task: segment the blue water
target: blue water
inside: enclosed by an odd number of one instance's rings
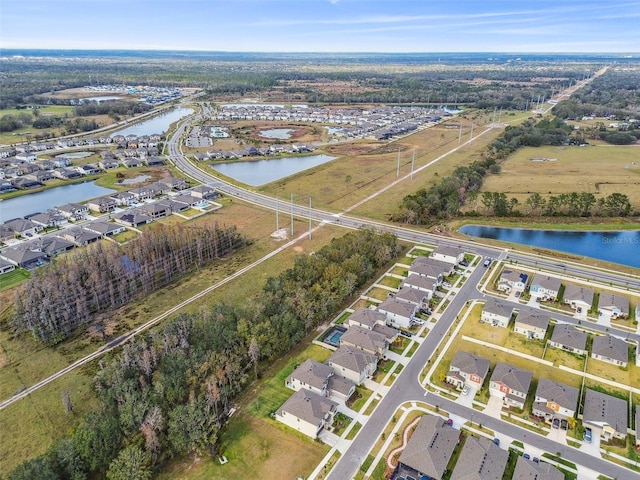
[[[35,193],[26,194],[21,196],[7,199],[0,201],[0,223],[16,218],[21,218],[39,212],[43,212],[56,206],[60,206],[69,203],[80,203],[95,198],[116,192],[116,190],[106,188],[96,185],[92,181],[83,183],[61,186]]]
[[[129,134],[140,136],[144,135],[161,134],[168,130],[169,126],[173,123],[194,112],[189,108],[177,108],[169,112],[157,116],[149,120],[143,121],[120,130],[114,132],[109,136],[120,135],[131,135]]]
[[[640,268],[640,231],[570,231],[523,229],[467,225],[459,229],[461,233],[472,236],[522,244],[556,250]]]
[[[248,161],[216,164],[212,165],[213,169],[229,177],[251,186],[260,186],[327,162],[337,157],[320,154],[300,157],[291,157],[275,159],[269,159],[254,161]]]

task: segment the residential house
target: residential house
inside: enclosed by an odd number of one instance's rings
[[[531,281],[530,290],[529,289],[531,296],[539,298],[544,301],[556,301],[558,297],[558,293],[561,285],[561,281],[558,277],[553,277],[539,273],[536,273]]]
[[[593,303],[594,292],[591,289],[570,284],[567,284],[564,291],[563,300],[565,304],[569,304],[571,308],[579,312],[585,312],[589,310]]]
[[[358,349],[370,354],[378,356],[378,358],[382,358],[386,355],[389,346],[389,342],[385,335],[359,326],[352,326],[340,337],[340,345]]]
[[[116,209],[117,204],[116,200],[109,196],[99,197],[100,198],[93,199],[87,202],[87,206],[92,210],[101,213],[106,213],[111,212]]]
[[[108,158],[104,158],[98,162],[98,166],[104,170],[109,170],[118,168],[119,164],[118,160],[113,157],[106,157]]]
[[[218,197],[219,195],[214,188],[204,185],[200,185],[191,189],[191,194],[196,197],[203,199],[212,199]]]
[[[26,244],[22,244],[3,249],[0,253],[0,258],[18,267],[29,269],[35,268],[44,264],[48,259],[45,253],[37,249],[32,245]]]
[[[628,406],[625,400],[587,388],[585,396],[583,412],[583,424],[590,427],[600,436],[606,441],[613,438],[626,439],[628,425],[627,418]]]
[[[438,247],[430,254],[434,259],[449,263],[456,264],[461,263],[464,259],[464,252],[461,248],[450,246],[443,245]]]
[[[508,293],[512,291],[518,292],[522,292],[525,290],[529,276],[528,274],[520,271],[504,268],[498,282],[498,290]]]
[[[33,242],[37,245],[37,249],[47,254],[48,257],[51,258],[75,248],[75,244],[62,238],[55,236],[43,236]]]
[[[87,230],[81,227],[75,227],[71,228],[67,228],[59,234],[60,238],[67,240],[79,246],[85,246],[89,244],[94,243],[102,237],[100,234]]]
[[[136,196],[131,193],[126,191],[124,192],[119,192],[115,194],[111,195],[111,196],[119,207],[127,207],[132,205],[136,203]]]
[[[30,216],[29,218],[32,222],[40,225],[45,228],[59,227],[68,223],[68,219],[60,213],[54,210],[50,210],[44,213],[40,213]]]
[[[0,242],[4,242],[11,239],[15,238],[16,235],[14,231],[8,227],[3,223],[1,224],[0,225]]]
[[[98,234],[105,237],[116,235],[123,232],[127,230],[125,226],[112,222],[99,220],[87,224],[82,227],[85,229]]]
[[[276,412],[275,419],[315,440],[325,428],[330,428],[333,423],[334,417],[337,412],[338,403],[325,397],[306,389],[301,389],[292,395]]]
[[[80,178],[82,175],[77,170],[70,168],[58,168],[53,171],[53,176],[64,180],[68,180]]]
[[[451,480],[502,480],[509,456],[509,452],[500,448],[491,439],[484,437],[476,438],[472,436],[468,436],[460,454],[459,460],[456,464],[451,476]]]
[[[140,167],[142,166],[142,162],[137,158],[133,157],[127,157],[122,159],[120,163],[125,167],[128,168],[135,168]]]
[[[481,322],[485,323],[489,323],[492,325],[507,328],[508,324],[513,313],[513,307],[504,302],[497,300],[492,297],[488,297],[481,313]]]
[[[611,335],[596,335],[593,339],[591,354],[592,358],[596,359],[626,368],[629,356],[629,351],[627,342]]]
[[[399,466],[414,470],[418,478],[423,477],[436,480],[441,480],[460,438],[460,431],[446,424],[440,416],[424,415],[420,420],[399,458]]]
[[[446,376],[446,381],[460,390],[466,385],[479,390],[482,386],[489,370],[490,362],[485,358],[460,350],[459,349],[451,362],[449,371]]]
[[[327,364],[332,368],[336,375],[342,376],[350,380],[356,385],[360,385],[364,382],[366,378],[372,376],[377,367],[378,357],[357,349],[345,346],[341,346],[335,351],[327,361]]]
[[[62,214],[62,215],[71,220],[80,220],[85,218],[89,214],[89,209],[86,205],[82,205],[73,203],[69,203],[64,205],[55,207],[53,208]]]
[[[386,325],[386,320],[387,318],[385,314],[373,309],[365,308],[359,308],[350,315],[345,322],[347,327],[357,326],[371,330],[373,329],[375,325]]]
[[[4,222],[5,226],[12,230],[17,235],[29,237],[34,235],[43,230],[43,226],[30,220],[22,218],[17,218]]]
[[[598,308],[599,310],[599,315],[605,315],[611,318],[627,318],[629,314],[629,299],[624,296],[611,293],[602,292],[599,296]]]
[[[518,455],[514,472],[512,478],[519,480],[564,480],[566,475],[550,464],[545,462],[535,462]]]
[[[186,180],[180,178],[170,177],[166,177],[168,178],[161,179],[157,182],[163,184],[174,190],[183,190],[189,187]]]
[[[455,273],[455,264],[436,259],[432,257],[416,256],[412,262],[412,266],[425,266],[435,268],[439,270],[444,276],[451,275]]]
[[[153,219],[145,213],[138,209],[135,209],[117,213],[112,216],[112,217],[116,222],[133,227],[139,227],[153,221]]]
[[[285,385],[289,388],[297,391],[301,389],[306,389],[322,396],[328,396],[327,387],[328,389],[328,380],[334,373],[333,369],[328,365],[316,361],[312,359],[308,359],[297,367],[294,370],[285,380]]]
[[[41,187],[43,185],[41,182],[25,177],[20,177],[11,179],[11,185],[16,189],[24,190]]]
[[[522,334],[528,338],[541,340],[545,337],[549,323],[549,316],[541,313],[519,313],[515,318],[514,332]]]
[[[521,369],[505,363],[499,362],[494,369],[490,379],[490,395],[495,396],[502,397],[504,406],[511,406],[523,409],[531,382],[533,376],[531,372]]]
[[[17,153],[15,156],[16,160],[18,160],[26,162],[31,163],[36,161],[37,157],[34,153],[26,152],[22,152],[24,153]]]
[[[140,202],[149,199],[154,198],[157,194],[156,190],[150,186],[141,186],[128,191],[133,195],[136,202]]]
[[[425,292],[421,290],[409,288],[405,288],[401,287],[398,292],[393,295],[396,299],[410,303],[416,305],[420,309],[425,309],[429,307],[430,296]]]
[[[138,210],[146,214],[153,219],[162,218],[172,214],[169,205],[159,202],[153,202],[151,203],[145,204],[139,207]]]
[[[378,305],[378,310],[387,316],[387,323],[397,328],[408,328],[415,319],[415,316],[418,310],[417,305],[394,298],[390,298]]]
[[[59,156],[54,158],[50,161],[52,161],[55,168],[63,168],[67,167],[71,165],[71,160],[67,157],[61,156]]]
[[[437,283],[435,279],[424,277],[420,275],[410,275],[404,279],[400,286],[401,289],[405,288],[409,288],[418,290],[424,292],[429,300],[433,297],[437,289]]]
[[[84,164],[76,167],[76,169],[80,174],[85,175],[92,175],[101,173],[101,169],[96,165],[90,164]]]
[[[548,344],[554,348],[558,348],[573,353],[581,355],[587,355],[586,342],[587,344],[587,335],[583,330],[578,330],[575,326],[567,324],[556,324]]]
[[[552,422],[554,418],[563,419],[574,417],[576,412],[580,391],[576,388],[552,381],[546,378],[540,378],[538,384],[532,409],[533,415],[543,418],[548,422]]]
[[[34,181],[40,183],[42,183],[53,179],[53,175],[51,171],[43,170],[39,170],[28,174],[24,176],[25,179]]]
[[[164,165],[164,163],[163,159],[157,156],[153,155],[154,156],[149,156],[144,158],[143,162],[148,166],[151,167],[160,166]]]
[[[11,271],[15,270],[15,265],[1,258],[0,259],[0,275],[11,272]]]
[[[184,204],[188,208],[193,207],[201,203],[202,199],[189,194],[181,194],[171,197],[171,200],[174,202]]]

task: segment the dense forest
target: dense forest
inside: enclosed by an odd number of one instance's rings
[[[124,345],[122,353],[102,363],[94,381],[94,389],[100,404],[99,410],[87,415],[81,425],[69,436],[55,443],[45,455],[23,463],[7,476],[8,480],[30,480],[34,478],[83,480],[105,474],[111,480],[148,479],[169,459],[192,453],[216,455],[231,403],[249,382],[258,375],[260,362],[268,364],[299,344],[316,326],[337,312],[357,289],[373,278],[398,255],[399,247],[394,236],[363,229],[333,240],[313,255],[302,255],[296,258],[294,267],[267,281],[262,293],[242,306],[218,305],[202,308],[199,314],[184,314],[166,324],[163,328]],[[63,392],[61,408],[70,414],[73,410],[73,393]]]
[[[68,337],[80,326],[94,322],[102,314],[111,312],[133,300],[147,295],[192,270],[203,266],[232,252],[243,245],[245,241],[237,232],[235,227],[223,227],[216,223],[195,228],[180,226],[156,226],[122,247],[109,242],[99,242],[77,251],[35,271],[33,276],[15,294],[15,326],[18,331],[30,331],[37,340],[50,344],[58,343]]]

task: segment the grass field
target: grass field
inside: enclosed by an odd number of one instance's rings
[[[515,197],[522,203],[532,193],[537,192],[545,196],[571,192],[591,192],[598,198],[617,192],[626,194],[635,208],[640,208],[640,146],[615,146],[598,144],[590,147],[559,147],[551,146],[522,148],[510,156],[502,165],[502,172],[498,175],[491,175],[486,178],[481,191],[504,192],[509,197]],[[546,158],[554,161],[533,162],[530,158]],[[479,201],[478,208],[482,208]]]
[[[27,270],[21,269],[16,269],[12,271],[1,275],[0,276],[0,291],[10,288],[20,283],[26,279],[30,278],[30,274]]]

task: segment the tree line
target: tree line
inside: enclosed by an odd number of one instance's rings
[[[587,192],[572,192],[553,195],[546,198],[539,193],[531,194],[524,202],[527,212],[519,211],[520,202],[515,198],[508,199],[505,193],[493,192],[483,192],[480,198],[485,213],[497,216],[519,216],[523,215],[540,216],[556,216],[587,217],[592,215],[612,217],[627,216],[632,213],[632,207],[627,195],[619,193],[613,193],[605,197],[596,198],[594,194]]]
[[[8,480],[23,480],[36,478],[81,480],[105,474],[111,480],[148,479],[170,459],[188,454],[217,455],[224,432],[223,427],[231,405],[249,381],[258,376],[258,363],[270,364],[302,341],[317,325],[336,313],[357,289],[373,278],[397,256],[399,249],[396,238],[390,234],[378,234],[364,228],[334,240],[313,255],[299,255],[292,268],[268,280],[261,293],[242,306],[221,304],[202,308],[199,313],[181,315],[158,330],[124,345],[121,353],[108,362],[101,362],[93,387],[99,402],[99,410],[87,414],[80,425],[71,435],[56,442],[45,455],[25,462],[8,475]],[[71,399],[65,397],[61,406],[68,412]]]
[[[144,232],[141,236],[122,247],[109,242],[99,242],[58,259],[47,266],[39,269],[16,293],[14,323],[18,331],[29,331],[37,340],[49,344],[56,344],[69,336],[80,326],[96,321],[100,315],[113,311],[134,299],[147,295],[192,270],[224,256],[245,244],[245,240],[237,233],[235,226],[228,227],[215,224],[195,228],[182,226],[157,226]]]

